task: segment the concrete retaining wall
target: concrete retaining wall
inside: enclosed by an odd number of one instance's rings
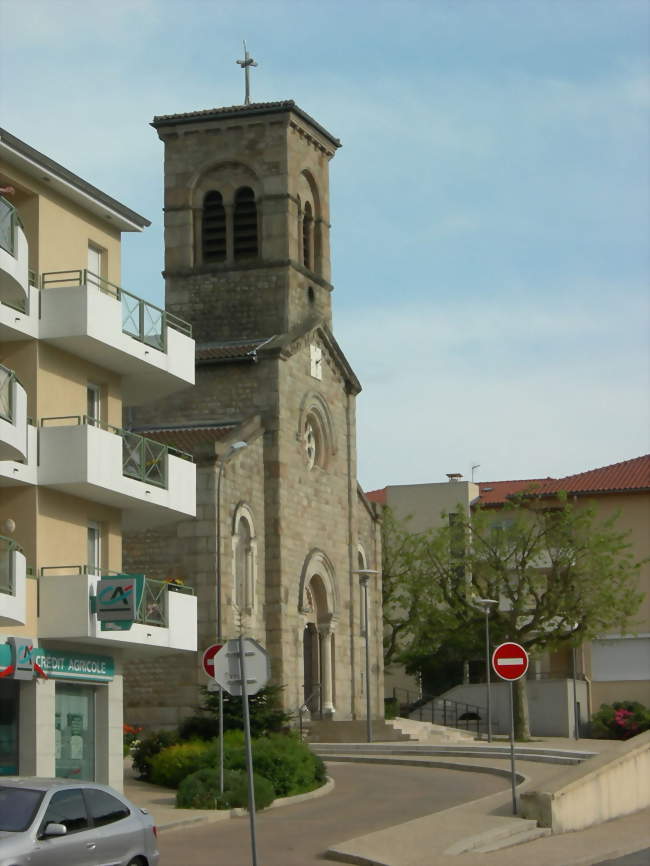
[[[522,817],[535,819],[541,827],[551,827],[553,834],[577,830],[647,808],[650,804],[650,731],[620,744],[620,749],[601,755],[567,771],[549,781],[544,790],[524,792],[520,799],[520,813]]]

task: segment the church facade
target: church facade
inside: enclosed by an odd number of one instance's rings
[[[270,653],[273,682],[283,686],[283,702],[290,712],[307,703],[313,717],[347,720],[365,718],[368,688],[373,717],[383,716],[380,531],[376,506],[365,498],[356,480],[356,398],[361,386],[332,333],[330,252],[329,164],[340,142],[291,101],[230,107],[154,118],[153,125],[165,147],[165,276],[167,313],[191,321],[196,342],[196,386],[134,412],[125,420],[134,431],[193,453],[197,468],[197,516],[164,531],[130,534],[124,542],[124,570],[162,579],[175,579],[193,587],[197,595],[199,648],[242,633],[257,639]],[[200,705],[200,686],[209,683],[198,656],[180,658],[173,664],[150,655],[128,663],[125,680],[125,721],[150,727],[174,726]],[[368,574],[368,619],[365,623],[362,572]],[[370,682],[366,681],[366,628],[370,660]]]

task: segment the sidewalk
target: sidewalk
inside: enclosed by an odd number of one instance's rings
[[[588,866],[650,846],[650,809],[577,832],[539,838],[487,853],[443,853],[451,848],[464,846],[470,837],[475,836],[480,844],[508,835],[512,826],[525,822],[511,815],[511,791],[508,787],[502,792],[373,833],[346,840],[332,839],[328,859],[371,866],[473,866],[576,866]],[[147,809],[151,813],[158,828],[164,831],[191,824],[229,820],[230,812],[174,809],[174,792],[135,779],[132,771],[125,765],[124,794],[137,805]],[[428,760],[426,756],[417,756],[417,762],[475,769],[479,772],[509,770],[509,759],[501,757],[456,757],[437,754]],[[541,738],[527,745],[546,750],[570,750],[602,753],[616,748],[616,743],[606,741]],[[527,779],[517,788],[519,792],[538,786],[567,768],[518,758],[516,770]],[[482,747],[488,745],[484,741],[474,743]],[[375,760],[392,761],[378,756]],[[401,757],[397,754],[393,760],[399,762]]]

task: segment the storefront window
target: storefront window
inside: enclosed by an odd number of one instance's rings
[[[95,691],[92,687],[56,683],[55,721],[55,739],[56,773],[57,777],[85,780],[94,780],[95,770],[95,709],[94,705]]]
[[[18,771],[18,731],[19,683],[14,681],[0,680],[0,775],[16,775]]]

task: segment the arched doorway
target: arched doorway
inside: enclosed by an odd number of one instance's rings
[[[313,551],[307,559],[301,576],[300,597],[300,609],[303,616],[303,701],[313,716],[331,717],[335,714],[334,633],[336,621],[336,604],[335,585],[332,578],[333,570],[328,558],[319,551]]]

